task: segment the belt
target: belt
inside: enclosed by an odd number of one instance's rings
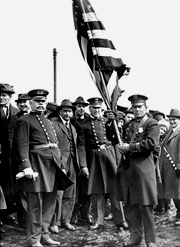
[[[99,151],[105,149],[109,148],[113,145],[110,143],[108,144],[95,145],[87,146],[87,149],[95,149]]]
[[[56,148],[59,146],[55,143],[47,143],[49,144],[45,144],[35,145],[31,147],[31,150],[34,150],[46,148]]]
[[[98,151],[103,150],[105,150],[113,145],[109,144],[101,144],[103,145],[98,145]]]

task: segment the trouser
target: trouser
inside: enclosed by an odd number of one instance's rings
[[[151,205],[147,206],[133,205],[127,205],[125,208],[125,213],[127,220],[130,232],[130,237],[132,241],[138,241],[142,239],[144,232],[145,241],[146,243],[153,242],[153,243],[156,242],[155,231],[154,221],[153,214],[153,206]]]
[[[49,238],[49,228],[53,213],[54,213],[57,190],[53,192],[37,192],[39,193],[29,192],[27,194],[27,223],[27,237],[30,245],[38,241],[40,242],[41,238],[45,239]]]
[[[88,181],[89,180],[85,177],[81,175],[77,177],[76,184],[76,196],[75,205],[73,213],[73,219],[77,220],[78,222],[78,218],[85,219],[86,221],[91,212],[91,195],[87,195]]]
[[[177,219],[180,219],[180,199],[173,199],[175,206],[177,210],[176,215]]]
[[[51,225],[57,225],[69,223],[71,222],[71,220],[74,208],[75,203],[76,191],[76,174],[73,163],[73,159],[70,160],[69,168],[67,173],[70,179],[70,180],[74,182],[75,183],[63,191],[59,191],[57,192],[56,205],[54,213],[52,218]]]
[[[26,193],[22,191],[18,191],[17,193],[16,191],[16,199],[17,215],[18,223],[19,227],[24,227],[22,228],[26,227],[26,223],[27,211],[27,198]]]
[[[124,221],[124,213],[122,207],[120,207],[120,203],[117,199],[116,197],[116,193],[110,193],[109,192],[108,197],[110,200],[112,213],[113,215],[113,220],[115,224],[116,225],[117,225]],[[99,195],[97,195],[97,223],[103,225],[104,223],[105,212],[106,204],[106,196],[103,194]]]

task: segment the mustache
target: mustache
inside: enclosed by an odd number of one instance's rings
[[[45,109],[45,107],[43,106],[37,106],[37,109],[40,109],[38,108],[43,109],[41,108]]]

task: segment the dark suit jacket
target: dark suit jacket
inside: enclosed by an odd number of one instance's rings
[[[62,160],[65,166],[66,166],[71,150],[70,142],[70,138],[66,127],[60,118],[55,118],[51,119],[52,122],[56,131],[58,141],[62,156]],[[72,124],[70,124],[70,127],[72,131],[73,142],[74,150],[74,162],[73,162],[76,173],[77,173],[78,176],[80,171],[79,165],[76,142],[77,142],[77,135],[76,130]]]
[[[0,140],[1,152],[0,179],[0,184],[1,184],[7,201],[13,201],[14,191],[14,180],[15,176],[13,168],[12,159],[11,154],[12,156],[12,144],[15,126],[17,121],[17,115],[16,117],[17,112],[19,112],[18,108],[15,107],[10,104],[9,109],[9,116],[7,120],[3,120],[0,116]]]

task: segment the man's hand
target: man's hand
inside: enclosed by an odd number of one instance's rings
[[[119,149],[121,153],[127,153],[129,150],[129,144],[128,143],[124,143],[121,145],[119,145]]]
[[[38,173],[33,171],[31,167],[27,168],[26,168],[23,170],[24,176],[30,179],[33,179],[35,181],[39,174]]]
[[[106,113],[106,115],[108,119],[109,120],[113,120],[117,117],[116,116],[111,110],[108,110]]]
[[[89,171],[87,167],[83,167],[81,170],[81,174],[87,178],[89,179]]]

